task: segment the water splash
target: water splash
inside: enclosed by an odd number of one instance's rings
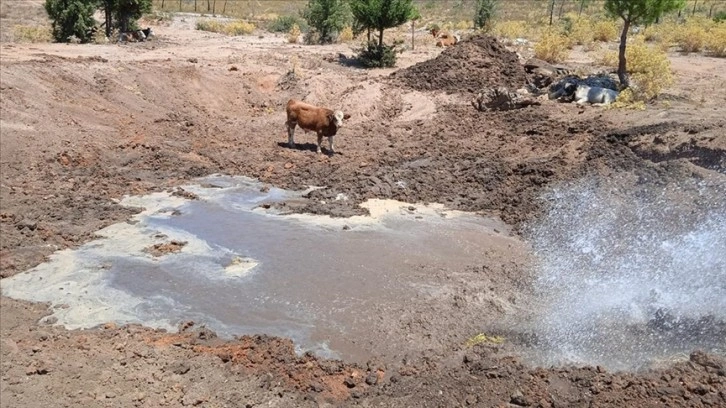
[[[556,189],[544,198],[549,202],[548,214],[528,231],[538,260],[535,287],[541,306],[536,314],[534,328],[538,341],[535,363],[544,365],[570,363],[601,365],[614,369],[634,369],[699,348],[718,353],[726,352],[726,189],[723,184],[704,183],[665,187],[642,186],[624,191],[608,183],[591,181]]]

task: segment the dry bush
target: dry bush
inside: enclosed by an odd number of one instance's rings
[[[678,31],[676,40],[680,50],[685,53],[699,52],[703,49],[706,39],[707,32],[704,28],[696,25],[686,24],[681,27]]]
[[[541,34],[539,41],[535,44],[534,49],[535,57],[552,63],[565,61],[569,54],[569,49],[572,45],[571,39],[555,30],[546,30]]]
[[[250,34],[255,30],[255,25],[241,20],[239,20],[226,24],[225,30],[224,32],[229,35],[245,35]]]
[[[495,36],[510,39],[523,38],[527,37],[528,33],[528,26],[527,22],[523,21],[511,20],[513,21],[499,21],[495,23],[492,29],[492,32]]]
[[[670,67],[670,61],[664,51],[656,47],[651,47],[646,44],[640,35],[633,42],[629,43],[626,49],[627,70],[630,74],[633,85],[633,100],[648,100],[658,95],[661,91],[669,86],[673,84],[673,76]],[[617,51],[612,51],[604,55],[600,62],[606,65],[616,67],[618,62],[618,56]]]
[[[354,39],[354,35],[351,27],[349,26],[345,26],[341,31],[339,35],[339,41],[342,42],[349,42],[353,40]]]
[[[642,99],[638,97],[636,91],[632,88],[626,88],[619,93],[616,99],[613,103],[608,106],[608,108],[621,108],[628,109],[643,110],[646,108],[645,103]]]
[[[13,37],[16,42],[28,42],[33,43],[50,42],[53,40],[51,28],[46,26],[17,25],[13,27]]]
[[[593,35],[593,31],[591,27],[592,23],[590,19],[586,17],[580,17],[571,12],[566,17],[565,29],[568,36],[574,44],[579,45],[588,46],[593,43],[594,39]]]
[[[613,20],[603,20],[601,21],[597,21],[592,24],[592,33],[594,41],[607,42],[616,40],[618,37],[619,28],[617,22]]]
[[[474,26],[473,21],[463,20],[455,24],[455,28],[458,30],[465,30],[472,29]]]
[[[233,36],[251,34],[255,28],[254,24],[239,20],[225,23],[215,20],[199,20],[196,24],[196,29],[199,30],[220,33]]]
[[[300,37],[302,33],[298,25],[294,23],[287,35],[287,41],[290,43],[298,43]]]
[[[712,27],[707,36],[705,44],[705,49],[713,56],[722,58],[726,57],[726,21],[722,21]]]

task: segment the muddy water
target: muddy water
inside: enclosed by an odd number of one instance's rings
[[[212,176],[184,189],[201,197],[197,200],[185,200],[166,194],[127,198],[123,203],[147,208],[130,222],[110,227],[98,233],[105,237],[74,251],[64,251],[34,270],[3,281],[3,293],[12,297],[50,302],[65,306],[54,309],[58,323],[72,328],[89,327],[109,321],[134,322],[173,330],[180,321],[191,320],[204,324],[226,338],[238,334],[264,333],[291,337],[301,350],[312,350],[324,356],[361,360],[382,351],[380,313],[401,309],[420,289],[412,274],[424,266],[453,270],[475,264],[486,250],[509,245],[515,240],[505,236],[507,229],[502,223],[469,214],[447,211],[440,207],[381,201],[367,203],[372,216],[343,219],[281,214],[261,204],[298,198],[302,193],[264,188],[253,180]],[[173,241],[186,243],[179,252],[154,256],[147,251],[153,245]]]

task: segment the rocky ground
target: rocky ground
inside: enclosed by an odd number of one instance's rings
[[[155,28],[157,36],[153,41],[124,45],[0,44],[1,180],[0,189],[1,277],[8,277],[36,266],[57,249],[76,247],[93,239],[96,230],[126,219],[137,211],[115,203],[123,195],[175,189],[181,183],[212,173],[246,175],[281,187],[303,189],[310,185],[327,186],[290,207],[295,211],[344,216],[365,212],[356,205],[369,198],[391,198],[409,202],[433,202],[502,219],[519,231],[543,213],[539,196],[550,186],[588,176],[624,179],[622,188],[677,184],[692,179],[723,183],[726,163],[726,105],[711,94],[726,83],[726,61],[706,57],[671,55],[678,83],[645,111],[613,110],[542,101],[542,105],[504,112],[478,112],[468,103],[481,86],[516,86],[527,80],[518,57],[493,40],[482,37],[445,51],[429,46],[401,54],[397,69],[366,71],[342,63],[339,54],[353,55],[350,45],[297,46],[271,34],[233,38],[193,30],[195,17],[187,15]],[[360,364],[295,355],[291,341],[262,335],[222,340],[198,323],[184,323],[176,334],[135,326],[117,327],[112,323],[96,329],[67,331],[44,318],[48,307],[2,297],[0,398],[3,406],[443,406],[603,406],[726,406],[726,364],[723,357],[696,352],[671,364],[638,373],[613,373],[601,367],[532,368],[516,357],[511,345],[486,341],[468,346],[462,341],[476,333],[472,317],[484,310],[501,317],[512,304],[486,308],[476,305],[476,287],[492,284],[512,299],[526,292],[528,276],[524,259],[498,254],[466,271],[444,271],[441,281],[450,284],[451,302],[435,312],[422,306],[399,332],[409,331],[411,346],[402,345],[401,357],[382,356]],[[285,147],[284,104],[291,97],[341,109],[352,116],[336,138],[337,155],[315,155],[314,136],[298,131],[296,150]],[[572,65],[588,66],[577,53]],[[350,200],[331,200],[343,192]]]

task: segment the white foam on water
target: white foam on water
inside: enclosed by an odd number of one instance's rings
[[[175,331],[180,322],[190,320],[205,324],[221,336],[262,333],[292,338],[301,350],[310,350],[335,358],[343,348],[350,354],[359,352],[365,332],[378,320],[359,312],[371,302],[402,302],[417,294],[416,282],[408,281],[421,264],[451,269],[478,263],[479,255],[493,247],[501,248],[521,244],[516,238],[505,235],[508,228],[502,222],[447,209],[439,204],[413,204],[390,200],[370,200],[362,204],[371,215],[342,218],[304,214],[283,214],[270,203],[298,199],[311,190],[292,192],[268,186],[248,178],[214,175],[180,187],[198,198],[191,200],[167,192],[125,197],[119,203],[144,209],[128,221],[112,225],[98,232],[99,238],[73,250],[63,250],[52,255],[49,261],[21,274],[2,280],[2,294],[13,298],[51,303],[53,314],[59,324],[71,329],[88,328],[109,322],[134,323]],[[177,242],[167,248],[178,251],[153,255],[152,247]]]

